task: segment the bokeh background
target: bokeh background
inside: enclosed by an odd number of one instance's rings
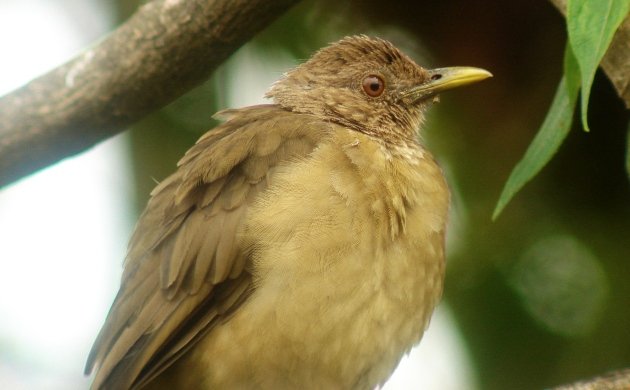
[[[269,84],[321,46],[349,34],[364,33],[389,39],[426,67],[473,65],[491,70],[495,78],[442,96],[442,102],[431,109],[423,136],[445,169],[453,194],[445,297],[426,337],[385,388],[392,389],[532,389],[548,387],[630,365],[630,187],[625,165],[629,116],[603,73],[596,75],[589,112],[590,134],[576,126],[550,164],[514,199],[495,222],[490,219],[504,182],[540,126],[560,78],[566,34],[563,17],[544,0],[357,1],[307,0],[300,3],[233,56],[206,83],[112,139],[75,158],[68,159],[0,191],[0,389],[86,389],[90,381],[82,376],[82,365],[116,291],[127,239],[153,185],[174,170],[176,162],[198,137],[214,125],[211,115],[219,109],[259,103]],[[68,59],[125,20],[138,7],[137,1],[73,0],[0,0],[0,95]]]

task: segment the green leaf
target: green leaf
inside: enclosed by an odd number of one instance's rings
[[[564,60],[564,75],[560,82],[550,109],[537,134],[527,150],[524,156],[517,164],[511,173],[503,189],[493,213],[493,221],[497,218],[514,195],[546,165],[556,152],[566,137],[570,129],[580,84],[580,74],[576,60],[569,45],[567,43]]]
[[[569,41],[580,68],[582,85],[581,106],[581,117],[584,130],[588,132],[587,111],[590,92],[595,73],[613,37],[616,30],[627,15],[630,8],[630,0],[568,0],[567,11],[567,21]]]
[[[567,85],[567,89],[568,93],[571,98],[572,105],[574,106],[577,99],[577,96],[581,86],[581,78],[580,69],[577,60],[577,58],[569,43],[568,42],[565,49],[563,65],[564,75]]]
[[[629,122],[628,129],[626,143],[626,171],[628,175],[629,180],[630,178],[630,124]]]

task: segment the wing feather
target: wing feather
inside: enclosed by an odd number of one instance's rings
[[[175,243],[172,250],[172,253],[168,253],[166,258],[163,259],[162,264],[168,264],[167,268],[166,266],[161,268],[168,271],[167,283],[161,286],[170,290],[177,291],[182,284],[187,274],[197,258],[199,250],[205,237],[203,230],[205,219],[203,213],[197,213],[192,213],[188,219],[181,226],[180,231],[174,239]]]
[[[211,267],[211,273],[207,277],[214,285],[226,279],[230,273],[233,265],[233,261],[236,254],[239,249],[236,235],[232,233],[238,230],[236,225],[242,220],[243,210],[233,210],[226,213],[220,239],[217,245],[214,262],[214,267]],[[203,277],[206,278],[204,273]]]

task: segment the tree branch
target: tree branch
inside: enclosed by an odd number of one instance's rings
[[[601,65],[604,71],[613,84],[618,94],[625,102],[626,108],[630,109],[630,16],[626,18],[615,34],[610,46],[602,60]],[[567,0],[550,0],[557,9],[566,17],[566,10]]]
[[[0,99],[0,187],[64,158],[76,154],[121,131],[127,126],[168,103],[204,80],[232,53],[298,0],[155,0],[144,5],[125,23],[99,43],[67,63],[34,80]]]
[[[553,390],[626,390],[630,388],[630,369],[624,369],[626,370],[614,371],[603,376],[592,378],[588,380],[577,382],[575,383],[554,388]]]

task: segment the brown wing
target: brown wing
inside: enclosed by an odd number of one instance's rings
[[[328,131],[326,124],[309,116],[287,112],[273,105],[263,105],[237,110],[228,110],[219,114],[228,121],[202,136],[178,163],[178,170],[154,189],[147,207],[141,216],[130,241],[120,289],[88,358],[86,374],[98,367],[92,388],[138,388],[161,372],[186,351],[220,319],[233,310],[247,297],[252,288],[247,256],[242,250],[237,232],[242,224],[249,205],[266,186],[276,166],[307,156]]]

